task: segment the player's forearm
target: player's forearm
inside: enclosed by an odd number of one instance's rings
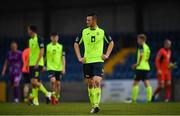
[[[44,67],[46,67],[47,63],[47,57],[44,57]]]
[[[156,58],[155,63],[156,69],[159,70],[160,70],[160,59],[158,58]]]
[[[63,68],[65,71],[66,67],[66,59],[64,55],[63,57]]]
[[[77,58],[80,59],[81,57],[79,45],[78,43],[74,43],[74,47]]]
[[[29,58],[28,58],[26,63],[26,67],[29,67]]]
[[[112,51],[114,46],[114,42],[112,41],[111,41],[108,47],[105,55],[109,57],[109,55],[110,55]]]
[[[25,64],[26,66],[26,62],[24,54],[23,53],[21,58],[24,65]]]
[[[142,60],[142,55],[140,55],[139,62],[137,62],[137,66],[140,65],[140,64]]]
[[[36,60],[36,65],[38,65],[40,61],[44,54],[44,48],[41,48],[37,61]]]
[[[8,63],[7,60],[6,60],[3,66],[3,68],[2,72],[6,72],[7,67]]]

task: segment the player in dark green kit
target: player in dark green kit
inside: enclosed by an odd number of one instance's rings
[[[114,45],[114,43],[110,36],[102,29],[98,27],[97,22],[97,18],[96,14],[92,13],[87,16],[87,20],[86,21],[88,28],[83,29],[82,31],[77,37],[74,44],[74,47],[76,55],[79,61],[79,62],[83,63],[83,67],[84,77],[86,78],[88,86],[88,92],[90,101],[92,105],[92,108],[91,113],[96,113],[100,111],[99,105],[101,97],[101,83],[103,75],[103,64],[104,60],[108,59],[110,55]],[[79,45],[83,42],[85,50],[84,54],[83,58],[80,53],[80,50]],[[109,45],[105,54],[103,52],[104,46],[104,42],[107,42]]]

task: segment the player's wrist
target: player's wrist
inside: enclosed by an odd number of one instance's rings
[[[44,69],[46,69],[46,66],[43,66]]]
[[[109,54],[106,53],[105,55],[108,59],[109,58]]]
[[[79,62],[80,61],[83,59],[80,55],[78,58]]]
[[[78,55],[78,59],[81,59],[83,57],[79,56]]]
[[[135,67],[139,66],[140,63],[136,63],[135,66]]]

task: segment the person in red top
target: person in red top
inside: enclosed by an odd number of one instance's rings
[[[22,69],[23,77],[24,87],[23,92],[24,98],[24,102],[27,102],[28,100],[28,96],[30,84],[30,76],[28,63],[30,51],[30,48],[28,48],[24,49],[24,51],[22,53],[23,66]]]
[[[171,52],[170,47],[171,49],[171,41],[168,39],[167,38],[164,42],[164,47],[159,50],[156,57],[155,61],[155,65],[157,70],[158,84],[158,86],[155,91],[153,95],[152,100],[153,101],[155,100],[155,96],[164,88],[165,88],[165,102],[168,102],[170,100],[171,96],[171,70],[169,66],[170,66]]]

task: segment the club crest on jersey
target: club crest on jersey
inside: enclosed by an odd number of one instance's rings
[[[99,35],[101,33],[97,32],[96,34]]]

